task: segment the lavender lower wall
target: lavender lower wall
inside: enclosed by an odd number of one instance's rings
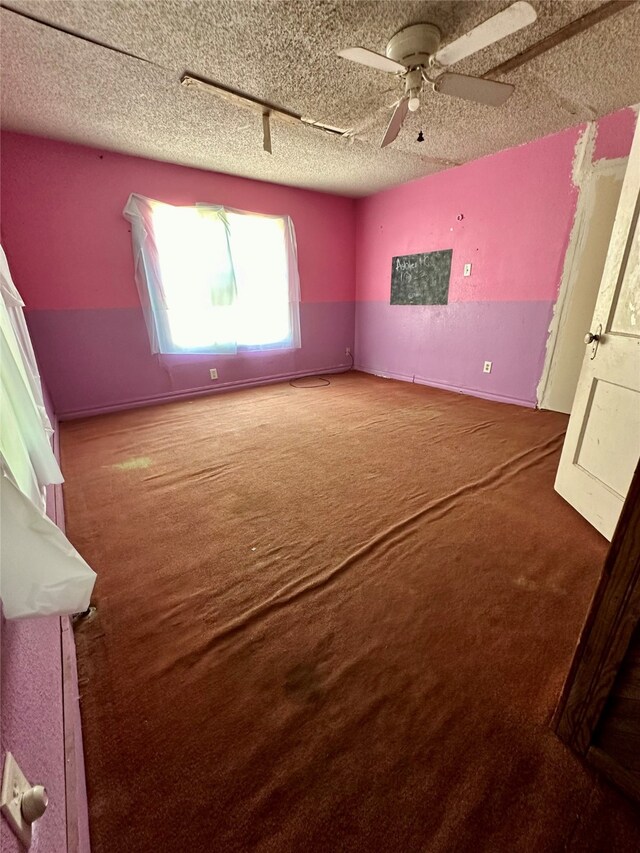
[[[415,381],[522,405],[536,406],[536,386],[543,366],[546,338],[554,302],[547,301],[489,302],[455,302],[442,306],[411,306],[393,305],[380,301],[365,301],[357,303],[355,362],[358,369],[390,377]],[[481,368],[485,360],[494,362],[492,374],[484,374]]]
[[[35,342],[44,377],[59,418],[67,418],[199,392],[213,392],[238,385],[245,385],[314,372],[339,370],[351,364],[345,353],[346,347],[354,348],[355,307],[353,302],[300,303],[302,348],[298,350],[229,355],[186,355],[152,356],[141,309],[134,308],[51,310],[32,310],[26,314],[32,338]],[[213,383],[208,375],[210,367],[217,367],[219,380]]]

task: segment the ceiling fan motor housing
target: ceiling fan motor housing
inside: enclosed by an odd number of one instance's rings
[[[439,49],[441,38],[441,33],[438,27],[432,24],[415,24],[401,30],[391,38],[386,48],[386,56],[410,68],[420,66],[428,66],[430,57]]]

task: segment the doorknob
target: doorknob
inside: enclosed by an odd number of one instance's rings
[[[596,356],[598,345],[602,338],[602,324],[599,324],[595,333],[589,332],[584,336],[584,343],[587,345],[592,345],[590,360],[593,360]]]
[[[35,785],[24,792],[21,802],[21,809],[23,818],[28,824],[32,824],[42,816],[47,808],[48,804],[48,796],[45,788],[41,785]]]

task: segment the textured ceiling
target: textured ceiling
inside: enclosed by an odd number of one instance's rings
[[[640,2],[629,7],[501,78],[516,84],[516,92],[507,104],[497,110],[429,92],[419,113],[411,115],[396,142],[382,151],[378,146],[399,90],[395,77],[347,62],[334,54],[341,46],[362,45],[383,53],[389,37],[408,24],[427,20],[441,27],[444,44],[510,4],[510,0],[448,2],[286,1],[204,0],[2,0],[10,7],[148,59],[149,63],[114,53],[1,9],[2,86],[2,125],[10,129],[203,168],[351,195],[362,195],[509,147],[640,101]],[[262,152],[261,118],[251,110],[178,85],[184,71],[236,88],[333,126],[358,128],[358,138],[351,141],[276,120],[272,122],[273,155]],[[597,7],[601,0],[531,0],[539,15],[536,23],[454,66],[457,72],[480,74]],[[419,130],[424,130],[425,143],[415,141]]]

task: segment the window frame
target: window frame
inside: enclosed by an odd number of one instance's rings
[[[287,215],[265,214],[202,202],[186,205],[176,205],[132,193],[122,214],[130,222],[134,261],[134,276],[149,337],[152,353],[170,356],[219,354],[226,355],[291,351],[301,348],[300,319],[300,286],[295,231],[291,217]],[[229,228],[227,214],[282,221],[284,244],[286,255],[289,323],[289,337],[283,340],[260,344],[222,344],[216,343],[203,347],[181,347],[176,345],[172,338],[167,307],[163,299],[163,288],[159,252],[153,225],[153,211],[157,205],[208,211],[223,218]],[[229,245],[229,256],[233,267],[233,254]]]

